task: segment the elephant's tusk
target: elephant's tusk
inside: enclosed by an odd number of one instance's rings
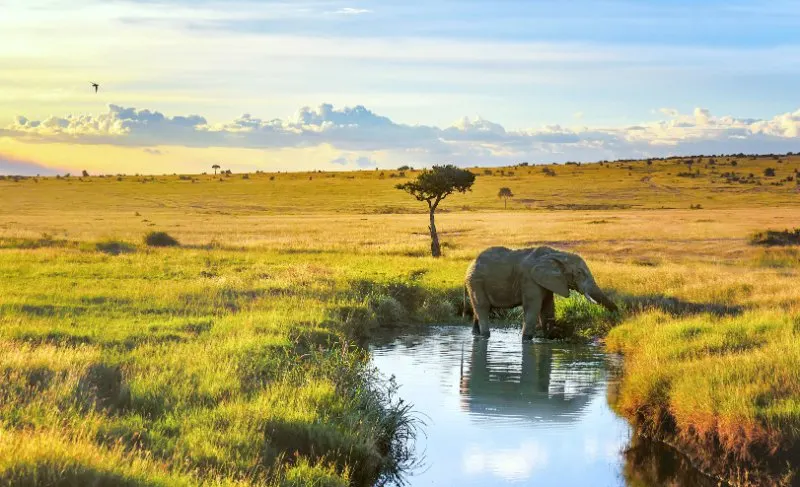
[[[585,297],[592,303],[597,304],[599,304],[596,300],[591,297],[587,291],[585,294],[584,292]]]

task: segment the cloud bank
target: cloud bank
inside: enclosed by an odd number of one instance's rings
[[[328,162],[369,167],[376,165],[370,155],[379,152],[392,155],[389,159],[421,164],[447,162],[462,165],[499,165],[525,161],[535,163],[654,157],[676,155],[732,153],[759,153],[800,151],[800,110],[779,114],[767,120],[714,115],[706,108],[697,108],[689,115],[672,108],[660,108],[661,119],[623,127],[597,127],[552,125],[527,129],[508,129],[499,123],[479,118],[463,118],[446,127],[402,124],[377,114],[361,105],[337,109],[327,103],[315,108],[303,107],[287,119],[263,119],[247,113],[229,122],[212,123],[200,115],[168,116],[156,111],[109,105],[107,112],[96,115],[51,116],[43,120],[32,120],[22,116],[0,131],[0,135],[28,143],[106,144],[151,149],[160,146],[179,146],[196,148],[285,149],[309,148],[326,145],[343,152],[340,157]]]

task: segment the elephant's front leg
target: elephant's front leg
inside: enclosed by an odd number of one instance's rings
[[[541,328],[545,336],[548,338],[555,327],[555,305],[553,292],[548,290],[544,293],[540,317]]]
[[[524,318],[522,333],[522,340],[532,340],[534,336],[536,328],[542,308],[542,296],[540,295],[532,296],[526,298],[523,304]]]

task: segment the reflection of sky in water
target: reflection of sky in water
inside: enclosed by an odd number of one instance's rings
[[[622,485],[622,449],[629,441],[629,427],[609,409],[605,397],[605,357],[598,348],[547,344],[522,344],[518,329],[493,329],[490,340],[474,340],[469,327],[450,326],[433,328],[428,335],[399,338],[388,344],[373,346],[374,362],[384,374],[396,376],[402,398],[412,403],[427,423],[417,449],[425,452],[424,466],[410,480],[411,485],[494,485],[508,483],[527,485],[574,485],[611,486]],[[464,378],[460,377],[462,350]]]

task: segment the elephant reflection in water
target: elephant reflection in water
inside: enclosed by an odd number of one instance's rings
[[[460,389],[462,408],[479,415],[527,417],[538,422],[564,423],[576,421],[593,397],[603,389],[601,381],[597,380],[603,369],[602,359],[589,350],[572,349],[550,344],[517,343],[521,350],[491,350],[491,341],[484,339],[474,339],[468,358],[468,366],[462,366]]]

